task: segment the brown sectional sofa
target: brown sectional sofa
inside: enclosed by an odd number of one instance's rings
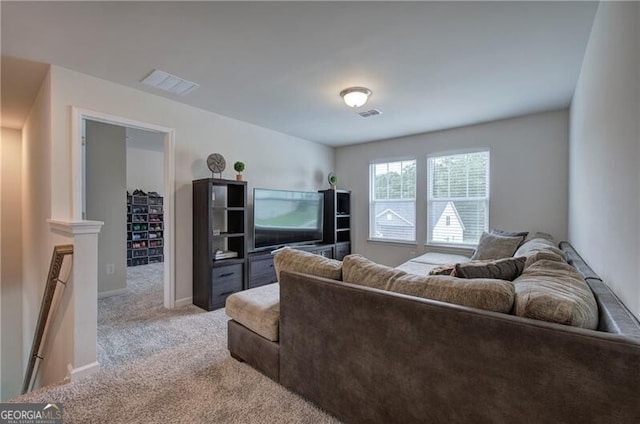
[[[232,319],[229,323],[229,349],[235,358],[243,360],[345,422],[410,423],[640,423],[640,324],[567,242],[560,243],[569,263],[574,266],[591,287],[598,305],[598,330],[590,330],[452,304],[295,272],[282,271],[280,276],[278,341],[270,341]]]

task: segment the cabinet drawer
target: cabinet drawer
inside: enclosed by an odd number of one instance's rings
[[[337,244],[336,247],[336,252],[335,259],[342,261],[345,256],[349,254],[350,254],[350,243],[346,243],[342,244]]]
[[[242,264],[237,264],[213,269],[212,283],[212,289],[211,293],[212,297],[212,303],[215,305],[224,305],[224,302],[229,295],[242,290],[243,288],[243,270]]]
[[[322,248],[317,250],[312,253],[314,253],[327,258],[332,259],[334,258],[333,252],[333,248],[332,247],[328,247],[326,248]]]
[[[234,265],[228,265],[226,266],[213,268],[212,277],[214,283],[221,280],[233,279],[237,279],[242,280],[242,264],[236,264]]]
[[[254,260],[249,260],[249,273],[252,277],[254,275],[275,272],[274,261],[273,257],[269,256],[262,259]]]

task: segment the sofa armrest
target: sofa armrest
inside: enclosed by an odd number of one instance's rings
[[[432,423],[473,422],[509,423],[516,422],[640,422],[640,416],[640,342],[625,337],[468,308],[295,273],[283,272],[281,278],[280,363],[280,382],[346,422],[428,422]]]

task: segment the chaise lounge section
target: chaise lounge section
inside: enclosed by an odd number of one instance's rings
[[[232,319],[229,324],[229,349],[231,353],[345,422],[428,422],[432,423],[595,422],[635,423],[640,422],[640,324],[567,242],[559,246],[591,288],[598,306],[598,330],[591,330],[448,303],[286,270],[280,272],[278,340],[270,340]]]

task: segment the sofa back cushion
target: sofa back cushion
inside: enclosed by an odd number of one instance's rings
[[[553,241],[545,238],[534,238],[523,243],[513,255],[518,257],[522,256],[529,257],[536,255],[538,252],[542,252],[548,256],[546,257],[541,257],[538,259],[552,259],[551,254],[555,254],[561,261],[566,262],[566,255],[562,250],[557,247]]]
[[[280,272],[284,270],[288,271],[304,273],[316,276],[337,280],[341,280],[342,276],[342,262],[305,251],[285,247],[277,252],[274,257],[274,265],[278,282],[280,279]]]
[[[358,254],[347,255],[343,260],[343,281],[354,284],[385,290],[391,282],[406,274],[406,272],[393,268],[378,264]]]
[[[587,284],[573,267],[566,263],[545,259],[541,259],[525,268],[524,273],[514,281],[516,295],[514,307],[514,314],[519,316],[579,327],[590,329],[596,329],[598,325],[598,308],[594,296]]]
[[[430,299],[496,312],[507,313],[511,312],[514,300],[514,286],[512,282],[494,279],[464,279],[448,276],[421,276],[408,274],[396,279],[390,283],[388,290],[399,293]]]

